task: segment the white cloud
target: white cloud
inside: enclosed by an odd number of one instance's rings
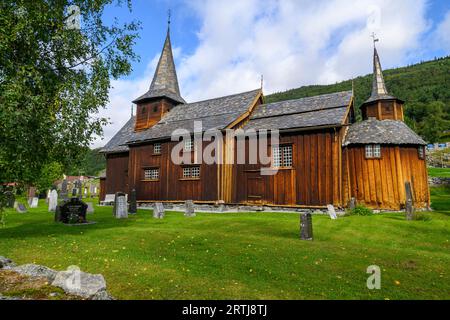
[[[188,102],[245,91],[259,87],[261,73],[265,78],[264,94],[310,84],[327,84],[371,72],[372,50],[370,35],[374,30],[381,41],[377,44],[384,68],[402,65],[407,57],[418,49],[419,39],[429,26],[425,18],[426,0],[362,0],[358,1],[336,0],[311,1],[289,0],[278,1],[266,0],[241,0],[237,1],[221,0],[185,0],[185,9],[193,12],[202,23],[198,35],[198,44],[192,55],[184,55],[178,50],[177,68],[182,95]],[[115,124],[104,129],[106,142],[129,118],[131,100],[146,91],[151,80],[157,54],[144,77],[135,81],[117,81],[111,94],[110,115]]]
[[[435,44],[438,48],[442,48],[448,52],[450,52],[450,11],[448,11],[445,16],[444,20],[438,25],[434,34],[435,39],[434,37]]]

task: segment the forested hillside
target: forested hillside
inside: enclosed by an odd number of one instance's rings
[[[71,167],[67,169],[66,175],[71,175],[76,176],[80,175],[91,176],[97,176],[99,172],[105,169],[106,165],[106,161],[103,155],[99,153],[99,149],[89,149],[87,148],[84,154],[81,159],[78,163],[74,163]]]
[[[405,110],[406,122],[429,142],[436,142],[442,140],[450,140],[448,132],[450,128],[450,56],[410,66],[394,69],[384,70],[384,76],[389,93],[405,101]],[[306,86],[266,96],[266,102],[272,102],[293,99],[352,89],[352,79],[330,85],[316,85]],[[355,104],[358,113],[359,107],[370,95],[372,84],[372,74],[354,78]]]

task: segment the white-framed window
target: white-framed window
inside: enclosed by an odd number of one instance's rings
[[[161,144],[159,143],[155,143],[153,147],[154,148],[153,151],[154,154],[161,154]]]
[[[277,146],[273,146],[272,149],[272,158],[273,166],[276,167],[292,167],[293,163],[292,149],[292,145],[281,145]]]
[[[183,167],[183,178],[188,179],[196,179],[200,178],[200,166],[191,166],[189,167]]]
[[[159,178],[159,168],[153,168],[149,169],[145,169],[144,172],[144,179],[147,180],[158,180]]]
[[[366,145],[365,148],[365,157],[370,159],[371,158],[381,158],[381,147],[379,144],[375,144],[373,145]]]
[[[185,140],[184,143],[184,151],[189,152],[194,150],[194,140],[192,139],[188,139],[190,140]]]
[[[421,146],[419,146],[418,149],[418,153],[419,159],[425,159],[425,147]]]

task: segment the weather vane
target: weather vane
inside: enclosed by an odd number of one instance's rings
[[[380,40],[376,37],[376,35],[373,31],[371,35],[371,36],[373,39],[374,47],[376,43],[377,42]]]
[[[171,11],[169,8],[168,13],[168,25],[170,28],[171,18]]]

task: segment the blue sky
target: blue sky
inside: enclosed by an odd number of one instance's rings
[[[261,74],[265,74],[264,94],[311,84],[326,84],[348,79],[371,72],[372,51],[371,32],[376,32],[381,41],[377,44],[384,69],[402,66],[450,54],[450,0],[359,0],[355,1],[339,0],[174,0],[133,0],[133,12],[129,12],[127,7],[109,6],[105,12],[104,19],[107,23],[116,18],[123,22],[135,19],[141,21],[142,29],[135,50],[141,59],[133,64],[133,71],[129,76],[113,81],[109,106],[100,115],[110,117],[111,124],[105,127],[105,137],[96,141],[94,147],[104,145],[129,117],[132,100],[146,91],[151,81],[167,30],[167,13],[170,8],[172,13],[171,36],[182,96],[189,102],[250,90],[259,87]]]

